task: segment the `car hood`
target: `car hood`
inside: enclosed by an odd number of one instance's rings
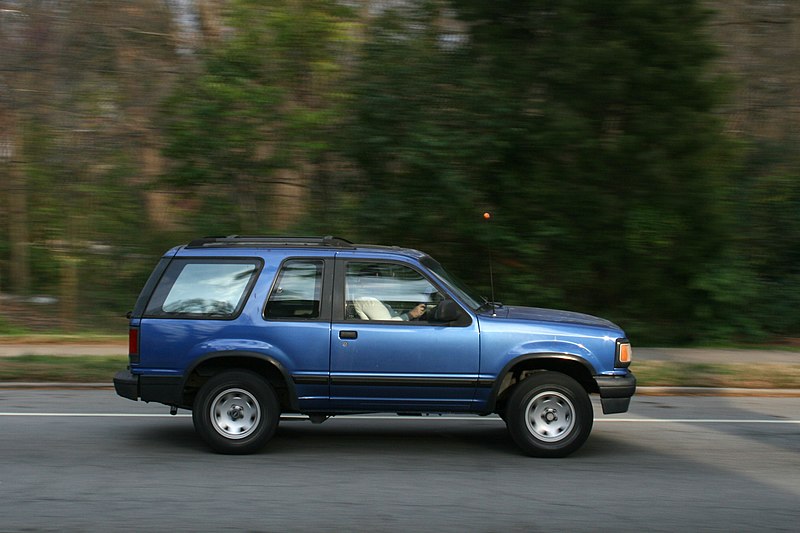
[[[526,320],[542,322],[548,322],[607,328],[620,329],[618,326],[607,320],[590,315],[574,312],[559,310],[539,308],[512,306],[503,306],[496,309],[496,317],[519,320]]]

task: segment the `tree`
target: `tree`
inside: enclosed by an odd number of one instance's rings
[[[205,213],[211,214],[216,232],[254,232],[287,227],[307,210],[310,175],[328,145],[328,139],[338,118],[338,103],[341,98],[340,74],[350,40],[347,23],[349,11],[334,1],[268,2],[237,0],[229,3],[223,17],[225,29],[219,40],[203,50],[201,72],[187,75],[164,108],[164,122],[169,141],[164,153],[172,160],[168,181],[192,191],[203,203]]]
[[[33,30],[36,24],[28,12],[17,9],[15,4],[2,2],[0,6],[0,46],[5,52],[0,59],[0,171],[3,177],[4,195],[7,201],[5,206],[9,254],[9,289],[19,294],[26,294],[30,288],[30,264],[28,220],[28,186],[21,154],[23,147],[23,122],[20,116],[31,105],[27,90],[31,89],[32,69],[29,62],[34,54],[34,39]]]
[[[610,306],[634,333],[655,333],[685,340],[686,324],[700,316],[694,281],[714,265],[728,237],[722,200],[731,152],[713,111],[721,98],[720,83],[708,72],[715,50],[703,32],[706,16],[697,1],[683,0],[667,5],[653,1],[637,1],[497,2],[464,0],[451,2],[464,31],[458,33],[442,24],[449,6],[441,2],[420,2],[381,18],[360,67],[356,87],[360,87],[351,139],[352,153],[367,172],[363,201],[370,211],[394,221],[380,232],[395,237],[402,233],[406,242],[459,241],[474,253],[461,273],[477,281],[486,277],[474,271],[474,265],[485,263],[490,243],[503,281],[497,287],[505,300],[570,307],[607,314]],[[481,229],[476,223],[484,205],[495,211],[494,227]],[[398,198],[417,200],[399,205]]]
[[[100,251],[119,243],[118,254],[137,249],[148,230],[140,214],[147,211],[143,183],[138,149],[144,150],[152,140],[148,114],[149,100],[156,100],[176,51],[170,33],[170,13],[156,0],[131,4],[112,2],[7,2],[1,12],[0,45],[10,53],[0,55],[0,85],[7,89],[0,97],[0,113],[3,117],[5,151],[11,156],[7,181],[9,270],[14,289],[23,294],[29,285],[39,292],[59,295],[63,316],[76,317],[82,301],[95,310],[100,302],[109,303],[129,281],[133,262],[128,262],[113,276],[91,274],[108,267],[111,259]],[[129,228],[136,225],[139,230],[132,234]]]
[[[480,257],[484,247],[474,245],[489,237],[477,226],[488,197],[479,182],[484,178],[472,168],[474,151],[480,150],[481,132],[486,123],[469,106],[475,97],[472,91],[482,81],[476,78],[465,43],[468,36],[442,2],[413,2],[377,13],[366,25],[365,40],[350,83],[353,95],[349,108],[347,125],[340,133],[338,147],[354,163],[358,173],[350,192],[357,200],[343,216],[348,217],[355,239],[399,243],[439,251],[438,256],[446,261],[450,257],[469,257],[465,264],[489,265]]]

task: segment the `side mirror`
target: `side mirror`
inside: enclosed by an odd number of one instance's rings
[[[461,317],[462,313],[461,309],[455,301],[451,299],[445,299],[440,301],[433,312],[432,321],[439,322],[453,322],[457,320]]]

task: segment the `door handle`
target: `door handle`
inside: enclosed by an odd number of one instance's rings
[[[342,339],[357,339],[358,335],[357,331],[344,330],[339,332],[339,338]]]

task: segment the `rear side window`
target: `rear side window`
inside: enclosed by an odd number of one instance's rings
[[[266,305],[265,312],[265,319],[316,319],[320,317],[323,273],[323,262],[319,260],[291,260],[286,262],[279,273]]]
[[[230,319],[238,315],[263,263],[257,259],[187,259],[173,259],[160,280],[146,309],[145,317],[176,317]]]

